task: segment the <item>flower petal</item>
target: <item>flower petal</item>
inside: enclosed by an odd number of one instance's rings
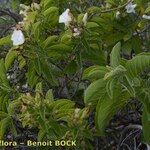
[[[69,25],[72,20],[71,14],[70,13],[70,9],[66,9],[59,17],[59,23],[63,23],[67,26],[69,26]]]
[[[16,28],[13,32],[13,33],[11,37],[12,42],[13,40],[13,45],[15,46],[22,45],[25,41],[25,39],[23,34],[21,30],[16,30]]]
[[[129,13],[135,13],[135,10],[134,10],[137,5],[135,4],[133,5],[131,1],[125,8],[126,8],[128,14]]]
[[[84,24],[84,26],[86,26],[88,17],[88,13],[85,13],[82,20]]]
[[[150,20],[150,16],[146,15],[143,15],[142,18],[149,20]]]

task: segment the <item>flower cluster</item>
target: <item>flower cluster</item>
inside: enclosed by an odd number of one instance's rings
[[[59,17],[59,23],[63,23],[66,25],[64,26],[68,28],[71,27],[71,22],[73,22],[73,18],[74,20],[72,13],[71,15],[70,9],[66,9]],[[74,27],[72,31],[73,31],[73,36],[75,37],[80,35],[81,33],[81,29],[77,27]],[[86,26],[88,17],[88,13],[85,13],[82,19],[82,22],[84,26]]]
[[[21,6],[22,10],[20,10],[19,14],[23,16],[23,22],[20,22],[22,25],[24,22],[25,21],[28,19],[28,12],[30,12],[32,10],[39,10],[40,9],[40,5],[34,2],[30,5],[32,6],[23,5],[25,4],[20,4],[20,8]]]
[[[34,2],[30,5],[32,6],[23,5],[25,4],[20,4],[20,8],[21,6],[22,10],[20,10],[19,14],[23,16],[23,20],[22,22],[18,22],[18,23],[14,29],[13,33],[11,37],[12,42],[13,40],[13,45],[16,46],[22,45],[25,41],[25,39],[22,31],[21,30],[20,26],[24,26],[24,25],[28,18],[28,12],[32,11],[31,10],[35,11],[33,10],[38,10],[40,9],[40,5]]]
[[[26,21],[27,19],[29,9],[30,11],[30,6],[24,5],[25,4],[20,4],[20,8],[21,6],[22,10],[20,10],[19,14],[23,16],[23,21]]]
[[[59,23],[64,23],[66,27],[69,27],[71,22],[73,21],[73,16],[70,11],[70,9],[66,9],[59,17]],[[85,13],[83,17],[82,21],[84,25],[85,26],[86,26],[88,17],[88,13]]]
[[[125,6],[126,12],[130,14],[131,13],[136,13],[135,9],[137,5],[138,4],[132,4],[134,3],[130,2]],[[119,10],[118,10],[115,15],[116,19],[118,19],[119,18],[121,14]],[[150,16],[145,14],[141,17],[144,19],[150,20]]]
[[[70,28],[74,37],[78,37],[82,32],[82,28],[79,26],[74,24],[74,21],[75,19],[72,14],[70,10],[71,9],[66,9],[59,17],[59,23],[64,23],[66,28]],[[23,21],[17,24],[24,25],[25,21],[27,20],[28,14],[31,10],[38,10],[40,9],[40,5],[34,2],[34,3],[31,4],[31,6],[23,5],[25,4],[20,4],[20,6],[22,9],[20,12],[21,15],[23,15]],[[15,28],[15,29],[12,35],[11,40],[13,41],[13,45],[15,46],[22,45],[24,42],[25,41],[24,36],[21,30]],[[132,2],[129,2],[125,7],[127,13],[136,13],[135,10],[137,4],[133,4]],[[85,13],[83,16],[82,21],[82,25],[85,26],[87,25],[88,15],[88,13]],[[150,20],[150,16],[149,16],[145,14],[141,17],[148,20]],[[121,14],[119,10],[116,12],[116,16],[117,20],[119,18]]]
[[[31,4],[31,8],[35,10],[39,10],[40,9],[40,5],[37,3],[34,2]]]

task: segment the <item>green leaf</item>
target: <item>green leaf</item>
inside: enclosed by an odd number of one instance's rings
[[[34,58],[34,63],[35,69],[38,75],[41,76],[42,72],[42,64],[40,58],[39,57],[35,59]]]
[[[8,114],[6,112],[0,111],[0,120],[4,119],[4,118],[8,117]]]
[[[58,120],[61,121],[59,120],[64,121],[69,123],[71,115],[72,114],[73,114],[75,110],[72,108],[66,108],[64,109],[60,109],[57,111],[58,112],[54,114],[54,118],[57,119],[58,122]]]
[[[86,28],[90,28],[89,29],[100,27],[99,26],[96,22],[88,22],[86,26]]]
[[[120,56],[121,44],[119,41],[113,48],[111,53],[110,56],[110,62],[112,67],[117,67],[120,63],[120,58],[121,60]]]
[[[101,8],[99,7],[93,6],[88,9],[88,13],[100,13],[101,12]]]
[[[119,77],[123,76],[126,71],[126,68],[120,65],[114,68],[109,72],[105,74],[104,79],[105,80],[109,79],[113,77]]]
[[[51,88],[50,90],[48,90],[46,94],[45,99],[50,100],[48,101],[53,102],[54,101],[53,92]]]
[[[46,10],[51,7],[53,6],[57,6],[58,4],[58,0],[42,0],[42,5],[43,3],[44,10]]]
[[[149,93],[150,89],[150,88],[147,88],[144,84],[144,86],[139,88],[136,92],[136,96],[138,97],[138,101],[139,99],[142,103],[146,112],[149,114],[150,114],[150,108],[149,110],[150,106],[150,91]],[[146,81],[147,83],[149,82],[147,81]]]
[[[11,123],[10,127],[11,125],[10,129],[11,127],[11,131],[14,137],[17,137],[17,132],[16,127],[13,121],[13,119],[11,119],[10,125]]]
[[[7,54],[5,60],[5,67],[7,71],[17,56],[18,54],[18,52],[13,50],[10,50]]]
[[[0,46],[6,45],[7,44],[11,44],[11,40],[10,36],[7,36],[0,39]]]
[[[6,95],[2,93],[0,96],[0,105],[1,103],[0,107],[0,111],[2,111],[2,105],[4,98]]]
[[[108,80],[106,85],[106,89],[107,93],[111,100],[113,98],[114,90],[116,87],[117,82],[118,83],[117,79],[118,80],[117,78],[113,78],[109,80]]]
[[[71,44],[72,38],[71,34],[67,33],[65,33],[61,38],[61,43],[66,44]]]
[[[123,40],[126,41],[130,40],[133,34],[133,33],[132,29],[128,29],[126,34],[124,35]]]
[[[90,84],[86,90],[84,96],[84,100],[85,104],[90,104],[95,105],[100,98],[104,95],[105,95],[106,91],[106,81],[102,80],[104,79],[100,79]]]
[[[38,81],[38,77],[36,73],[36,71],[34,65],[34,61],[30,61],[28,64],[28,71],[26,75],[27,79],[27,83],[31,86],[33,86],[31,87],[35,86]]]
[[[78,15],[77,19],[77,23],[81,25],[83,24],[83,20],[82,22],[84,15],[83,13],[82,13]]]
[[[33,24],[33,28],[32,31],[34,35],[34,38],[37,40],[39,40],[41,32],[41,22],[37,22]]]
[[[21,69],[26,65],[26,61],[24,57],[21,55],[18,56],[19,66],[20,70]]]
[[[124,54],[129,55],[131,55],[132,48],[132,44],[131,44],[130,40],[126,42],[122,45],[122,50]]]
[[[53,111],[57,111],[61,109],[73,108],[72,107],[76,104],[72,101],[67,99],[60,99],[56,101],[55,101],[53,109]]]
[[[14,115],[15,110],[19,105],[20,107],[21,101],[19,100],[15,100],[11,102],[10,101],[8,108],[7,109],[8,113],[10,116]]]
[[[143,129],[144,139],[147,144],[150,144],[150,133],[149,135],[150,131],[150,113],[147,112],[145,108],[144,108],[142,116],[142,121]]]
[[[137,76],[141,73],[147,68],[147,69],[150,68],[150,53],[143,53],[138,55],[137,55],[126,63],[126,67],[128,75],[132,78],[136,77]]]
[[[65,44],[59,44],[51,46],[47,52],[49,57],[53,57],[66,54],[70,52],[71,52],[72,48],[72,47]]]
[[[57,6],[58,4],[58,0],[43,0],[44,8],[46,10],[49,8],[53,6]]]
[[[145,11],[145,13],[149,13],[150,11],[150,6],[148,6]]]
[[[51,46],[56,43],[56,42],[58,38],[58,36],[54,35],[53,36],[49,36],[42,44],[43,48],[45,48],[49,46]]]
[[[58,80],[57,80],[51,67],[47,62],[41,61],[42,73],[43,77],[48,81],[49,81],[50,84],[54,86],[58,86],[59,85]]]
[[[134,49],[135,54],[140,54],[138,53],[142,52],[142,42],[140,38],[138,37],[133,37],[131,41],[130,42],[132,46],[133,51]]]
[[[9,99],[8,95],[6,95],[3,100],[1,106],[2,104],[2,111],[7,112],[7,109],[9,105],[8,102],[9,104]]]
[[[131,79],[127,76],[125,74],[125,77],[123,79],[123,83],[122,84],[125,88],[130,94],[132,97],[135,97],[135,91],[134,86]]]
[[[77,71],[78,67],[76,61],[72,60],[65,68],[64,72],[68,74],[73,74]]]
[[[102,66],[92,66],[84,70],[83,77],[81,77],[85,80],[86,79],[94,80],[99,79],[104,77],[104,76],[108,71],[108,69],[106,67]]]
[[[35,90],[36,93],[42,93],[42,82],[38,82],[40,83],[37,83]]]
[[[7,86],[9,85],[6,75],[6,73],[5,64],[3,59],[1,59],[0,62],[0,79],[1,83],[0,84],[3,83]]]
[[[47,26],[51,27],[55,26],[58,22],[58,20],[59,12],[57,7],[51,7],[49,8],[43,12],[43,14],[45,18],[46,23],[48,23]]]
[[[44,139],[46,132],[46,131],[41,129],[38,133],[38,141],[40,141],[40,142]]]
[[[8,117],[0,121],[0,139],[2,139],[7,129],[10,125],[11,119],[11,117]]]
[[[122,91],[120,90],[122,89],[116,88],[115,92],[113,93],[115,93],[113,99],[110,99],[108,95],[106,94],[101,97],[98,102],[96,109],[95,122],[96,120],[96,126],[98,130],[100,135],[103,135],[104,134],[104,130],[108,124],[110,120],[117,111],[119,111],[120,108],[124,105],[125,105],[126,102],[129,98],[129,96],[127,92],[126,93]]]
[[[37,12],[35,11],[31,11],[33,12],[28,12],[27,20],[28,19],[29,20],[33,23],[34,23],[36,18]]]

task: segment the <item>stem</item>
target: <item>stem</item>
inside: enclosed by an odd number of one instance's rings
[[[129,1],[121,6],[114,8],[102,11],[99,13],[108,13],[109,12],[118,10],[123,8],[131,2],[134,0],[129,0]]]

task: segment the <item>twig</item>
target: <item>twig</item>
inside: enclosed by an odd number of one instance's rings
[[[127,144],[123,143],[123,146],[125,146],[129,149],[127,150],[131,150],[131,149]]]
[[[123,8],[131,2],[134,0],[129,0],[129,1],[121,6],[114,8],[102,11],[99,13],[108,13],[109,12],[118,10]]]
[[[120,142],[119,142],[117,150],[121,149],[120,148],[121,145],[122,147],[122,145],[126,139],[135,133],[141,130],[142,130],[142,126],[140,125],[130,125],[126,127],[123,131],[121,135]],[[128,129],[139,129],[135,131],[130,134],[124,139],[122,141],[123,136]]]

